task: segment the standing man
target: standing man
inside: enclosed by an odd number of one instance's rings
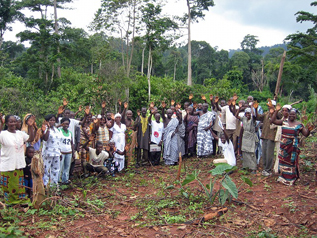
[[[167,118],[165,115],[165,109],[166,105],[165,102],[162,102],[162,108],[163,108],[162,112],[162,116],[164,125],[163,137],[164,149],[163,156],[166,165],[176,165],[178,162],[178,154],[179,150],[178,145],[178,140],[176,135],[179,122],[180,121],[176,118],[172,118],[174,112],[170,109],[167,110]]]
[[[276,132],[276,128],[272,129],[271,128],[270,126],[271,122],[271,117],[272,117],[275,110],[274,111],[274,106],[270,100],[269,101],[268,105],[269,111],[261,115],[257,113],[258,103],[256,102],[253,103],[253,107],[255,108],[256,114],[256,120],[263,122],[262,137],[261,135],[262,143],[262,152],[263,168],[262,175],[265,176],[269,176],[272,174],[271,171],[273,166],[275,142],[274,143]]]
[[[151,135],[150,154],[150,160],[153,165],[159,165],[160,161],[161,154],[162,138],[164,127],[163,123],[160,121],[161,117],[159,113],[155,112],[155,109],[152,109],[150,116],[148,118],[149,124],[151,127]],[[151,120],[152,116],[155,113],[155,119],[156,120]]]
[[[206,157],[213,154],[213,144],[212,142],[213,138],[211,131],[213,125],[215,120],[216,115],[215,112],[209,112],[208,109],[208,104],[203,102],[202,111],[198,113],[200,113],[200,116],[197,131],[197,156],[200,157]]]
[[[228,102],[228,105],[226,105],[220,108],[219,106],[218,110],[221,109],[221,112],[224,123],[223,123],[226,130],[227,134],[229,138],[232,142],[234,146],[235,153],[237,156],[238,148],[237,141],[237,137],[235,133],[236,129],[236,120],[235,116],[231,111],[229,107],[232,106],[236,106],[231,104],[232,101],[236,101],[238,97],[235,94],[234,97],[230,98]],[[238,109],[238,107],[235,108]]]
[[[148,159],[149,153],[150,135],[150,131],[148,122],[148,118],[146,115],[147,109],[146,107],[142,107],[141,112],[138,113],[138,118],[136,119],[135,126],[137,130],[137,145],[138,143],[137,152],[137,160],[136,167],[144,166],[150,160]]]

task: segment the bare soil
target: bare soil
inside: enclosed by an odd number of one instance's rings
[[[205,223],[194,222],[186,223],[221,208],[218,202],[211,204],[207,201],[202,188],[195,181],[186,186],[186,193],[191,194],[189,199],[183,196],[179,190],[181,186],[175,182],[178,166],[167,167],[163,165],[138,168],[131,168],[113,178],[109,177],[95,179],[91,178],[74,180],[72,185],[63,189],[60,198],[51,199],[41,214],[36,211],[32,215],[20,208],[18,215],[19,222],[16,226],[25,236],[40,237],[181,237],[317,237],[317,195],[315,171],[317,147],[309,146],[302,152],[301,165],[301,177],[295,186],[289,187],[276,182],[277,176],[264,177],[259,173],[255,175],[251,174],[243,175],[250,178],[254,185],[250,187],[241,181],[241,172],[237,171],[230,175],[239,189],[239,196],[237,200],[231,203],[225,203],[224,207],[228,207],[228,212],[223,215]],[[208,184],[211,177],[209,172],[213,167],[212,162],[213,158],[198,159],[194,158],[187,158],[182,166],[181,181],[195,169],[201,170],[200,177],[204,184]],[[77,210],[75,214],[63,215],[63,212],[45,215],[45,209],[52,210],[58,204]],[[0,221],[0,225],[8,227],[8,219],[4,218],[2,210]],[[173,183],[175,188],[168,189]]]

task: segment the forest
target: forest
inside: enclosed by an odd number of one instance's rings
[[[298,10],[295,17],[298,23],[306,21],[314,23],[313,27],[304,32],[298,32],[287,36],[283,45],[261,48],[257,46],[259,40],[257,36],[248,33],[241,42],[241,50],[230,53],[212,46],[205,41],[190,41],[190,26],[198,21],[202,21],[209,8],[214,6],[214,2],[210,0],[187,1],[188,11],[183,17],[167,16],[162,13],[162,5],[153,0],[102,0],[102,6],[96,13],[89,27],[95,34],[88,34],[85,30],[72,27],[71,22],[64,18],[58,18],[58,11],[72,0],[44,0],[32,1],[5,0],[1,2],[0,43],[0,87],[1,95],[0,102],[1,112],[22,115],[32,111],[39,119],[51,112],[55,113],[63,98],[67,98],[71,109],[76,110],[79,105],[92,105],[94,110],[99,111],[101,102],[106,100],[108,109],[115,110],[117,99],[129,101],[130,107],[134,112],[151,101],[158,102],[162,100],[184,103],[190,93],[194,93],[194,98],[198,103],[201,94],[213,94],[226,99],[235,93],[245,99],[250,93],[260,102],[264,104],[267,98],[273,98],[282,55],[285,49],[287,50],[278,100],[282,103],[304,100],[300,107],[307,107],[307,112],[314,112],[316,108],[317,73],[316,42],[316,15]],[[3,41],[5,34],[12,29],[12,24],[19,21],[25,25],[25,29],[17,34],[20,42]],[[176,40],[187,37],[180,34],[180,29],[185,27],[188,31],[187,45],[179,45]],[[317,2],[311,2],[312,12],[316,6]],[[23,10],[27,10],[33,14],[25,15]],[[28,47],[24,46],[27,41]]]

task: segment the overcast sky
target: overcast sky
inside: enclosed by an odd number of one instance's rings
[[[316,14],[317,8],[309,6],[312,0],[215,0],[215,6],[211,8],[206,14],[205,19],[192,25],[192,40],[199,40],[208,42],[213,47],[218,46],[218,49],[235,49],[240,48],[240,43],[245,35],[249,34],[258,36],[259,41],[258,46],[273,46],[271,45],[282,43],[286,36],[299,31],[304,32],[313,25],[309,23],[297,23],[295,13],[302,10]],[[88,31],[87,27],[93,19],[95,13],[100,6],[102,0],[74,0],[69,6],[74,10],[59,10],[58,17],[65,17],[72,22],[72,27],[83,28]],[[182,15],[186,10],[186,0],[168,0],[169,3],[165,6],[165,11],[170,14]],[[5,40],[11,40],[16,41],[15,35],[20,31],[25,30],[22,24],[13,24],[13,32],[6,32],[4,36]],[[185,31],[182,40],[185,44],[187,36]]]

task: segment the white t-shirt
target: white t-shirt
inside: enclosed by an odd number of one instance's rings
[[[232,143],[230,139],[228,144],[227,140],[225,143],[222,143],[221,139],[219,138],[218,142],[218,146],[222,147],[223,154],[225,159],[226,159],[228,164],[234,166],[236,165],[236,160],[234,150],[233,144]]]
[[[68,131],[68,135],[64,134],[63,130],[61,127],[60,131],[62,135],[61,152],[64,153],[68,153],[72,152],[72,146],[71,142],[72,138],[72,133],[69,129]]]
[[[25,162],[24,147],[24,143],[28,140],[29,136],[29,135],[24,132],[20,131],[16,131],[16,133],[12,133],[8,131],[1,131],[0,134],[1,153],[0,162],[0,171],[4,172],[13,171],[16,169],[20,169],[25,168],[26,164]]]
[[[80,122],[79,120],[69,118],[70,122],[68,130],[70,130],[72,134],[72,138],[74,144],[75,142],[75,130],[76,126],[78,126]],[[59,125],[60,123],[60,122],[62,118],[63,117],[59,117]]]
[[[151,138],[151,142],[156,143],[154,144],[159,144],[162,138],[163,131],[164,127],[164,124],[162,122],[158,123],[157,122],[152,120],[150,125],[152,128]]]
[[[222,110],[222,115],[225,121],[226,127],[226,129],[231,130],[235,130],[236,128],[236,118],[230,110],[228,105],[225,106],[221,108]],[[240,107],[236,106],[236,110],[237,109]]]
[[[89,157],[91,165],[96,166],[100,166],[102,165],[103,167],[104,162],[109,156],[108,152],[104,151],[100,151],[102,152],[98,155],[96,153],[96,149],[94,149],[90,147],[89,148]]]

